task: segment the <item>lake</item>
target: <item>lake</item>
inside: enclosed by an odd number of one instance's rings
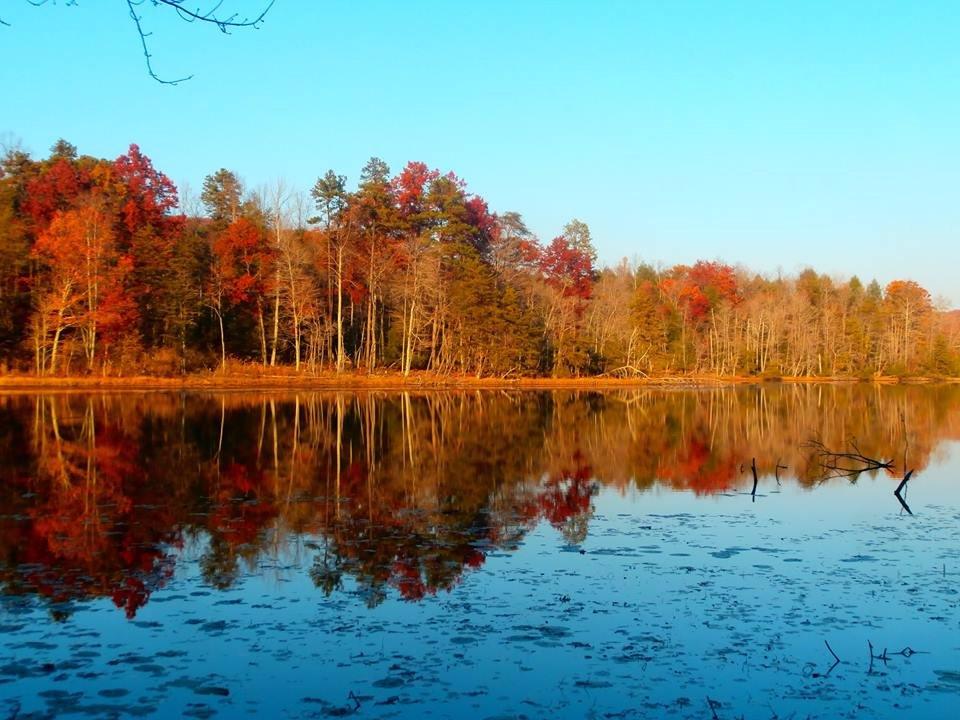
[[[533,391],[0,394],[0,717],[75,717],[650,718],[952,717],[960,705],[960,386],[768,385],[689,390],[642,389],[605,392]],[[858,475],[855,461],[842,453],[893,463]],[[912,478],[895,496],[907,469]]]

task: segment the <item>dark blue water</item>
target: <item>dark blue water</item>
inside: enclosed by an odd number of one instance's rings
[[[606,395],[302,396],[16,397],[1,401],[5,460],[0,528],[0,714],[12,717],[492,717],[623,718],[952,717],[960,706],[960,452],[957,409],[950,389],[827,389],[779,390]],[[831,447],[850,441],[899,459],[892,471],[828,481],[790,423],[799,423]],[[909,514],[894,497],[904,457],[917,471],[905,490]],[[887,413],[892,420],[868,439],[864,428]],[[755,456],[761,473],[755,494],[749,464]]]

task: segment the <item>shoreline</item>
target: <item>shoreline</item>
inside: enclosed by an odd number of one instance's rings
[[[314,375],[286,373],[282,371],[259,374],[196,374],[181,376],[67,376],[41,377],[26,375],[0,375],[0,392],[81,391],[121,391],[140,392],[163,391],[288,390],[375,390],[394,391],[417,390],[597,390],[631,388],[682,388],[689,389],[743,385],[808,384],[954,384],[960,382],[960,378],[899,377],[883,376],[866,379],[838,376],[765,378],[745,376],[681,375],[633,378],[589,377],[572,378],[528,377],[515,378],[459,376],[445,376],[426,373],[414,373],[405,377],[398,373],[369,374],[351,373],[326,373]]]

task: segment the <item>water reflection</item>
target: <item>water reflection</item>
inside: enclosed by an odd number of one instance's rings
[[[547,521],[574,547],[588,534],[594,497],[601,486],[642,492],[656,486],[707,495],[752,485],[751,458],[762,474],[815,487],[824,473],[806,443],[815,438],[828,447],[842,447],[853,438],[865,456],[894,458],[897,479],[907,466],[921,473],[943,440],[960,438],[960,387],[875,387],[859,385],[741,387],[691,392],[629,391],[610,393],[386,393],[73,395],[10,396],[0,400],[0,587],[6,595],[40,595],[57,605],[69,600],[108,597],[131,618],[172,575],[185,547],[198,548],[202,578],[212,588],[229,589],[248,569],[285,563],[305,567],[315,586],[328,595],[343,587],[346,577],[372,607],[394,592],[411,601],[454,587],[468,570],[481,566],[491,551],[514,549],[537,523]]]

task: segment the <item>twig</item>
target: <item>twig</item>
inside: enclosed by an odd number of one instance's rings
[[[141,22],[141,18],[134,9],[135,0],[127,0],[130,16],[136,27],[141,42],[141,46],[143,51],[148,72],[151,77],[160,84],[176,85],[184,81],[190,80],[193,76],[192,74],[187,76],[172,80],[164,79],[158,76],[153,68],[147,39],[151,34],[144,31]]]
[[[752,472],[753,476],[753,486],[751,494],[752,502],[755,502],[757,486],[758,484],[758,477],[756,465],[755,458],[752,458],[751,467]]]
[[[222,32],[227,33],[230,28],[259,27],[276,0],[270,0],[263,10],[253,19],[247,18],[237,19],[236,13],[226,18],[217,18],[216,12],[222,4],[222,0],[211,9],[205,13],[189,10],[183,6],[183,0],[151,0],[155,4],[161,4],[174,8],[180,17],[186,21],[191,22],[198,21],[210,23],[216,25]]]

